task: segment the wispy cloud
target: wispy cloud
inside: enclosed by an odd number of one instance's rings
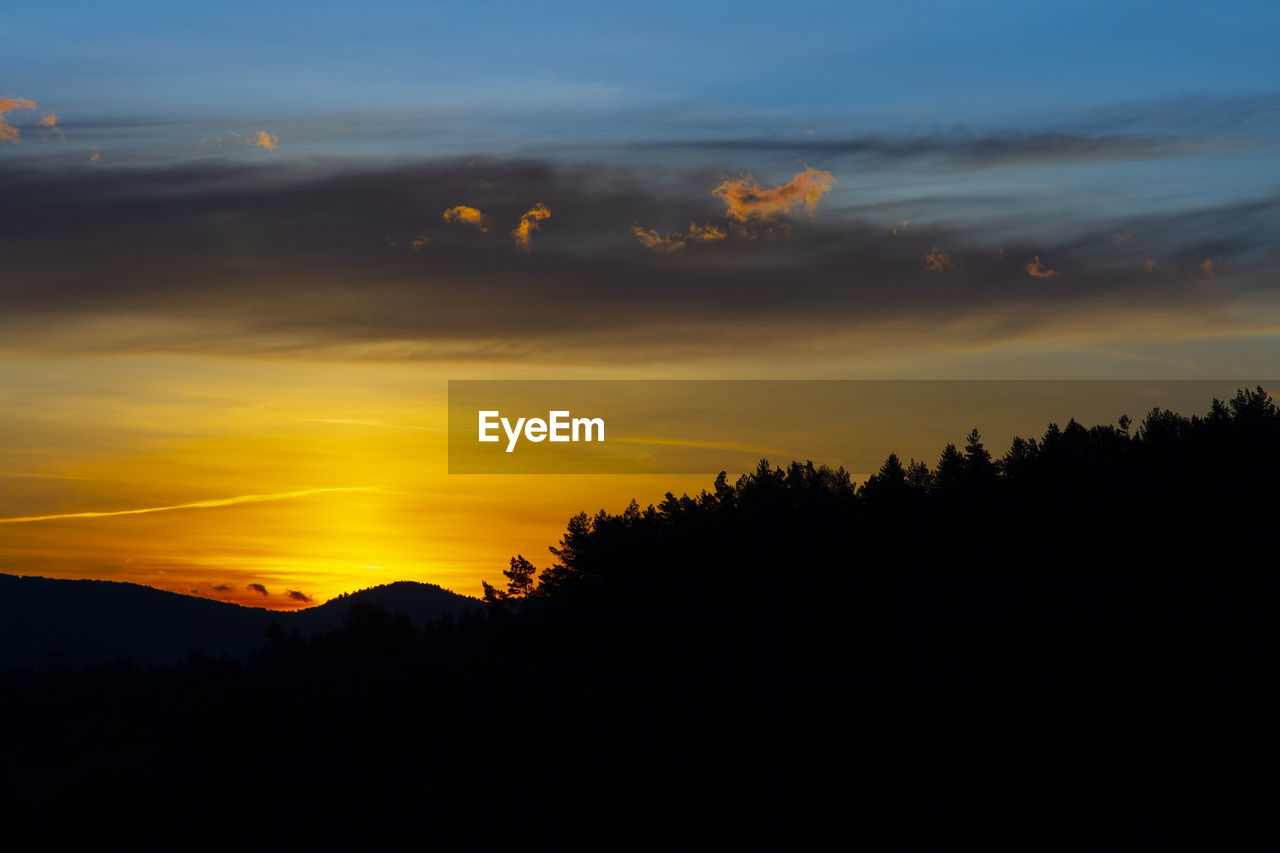
[[[712,224],[699,225],[691,221],[688,233],[674,232],[665,236],[652,229],[646,229],[636,223],[631,226],[632,233],[648,248],[658,253],[669,253],[681,250],[691,243],[709,243],[723,241],[727,236],[726,231]]]
[[[21,134],[17,128],[7,123],[6,119],[9,112],[17,110],[34,110],[37,106],[36,102],[27,99],[10,96],[0,96],[0,142],[6,142],[17,143],[21,142]]]
[[[1028,221],[1026,240],[983,231],[981,222],[920,220],[890,238],[884,208],[819,218],[785,239],[761,240],[738,251],[699,252],[683,232],[684,250],[660,254],[638,245],[633,224],[707,222],[734,240],[733,221],[713,218],[722,205],[706,191],[718,184],[701,171],[671,173],[670,166],[617,169],[525,161],[491,161],[472,166],[451,159],[376,169],[293,172],[230,160],[168,169],[34,170],[12,158],[0,158],[0,204],[9,204],[8,227],[0,236],[6,274],[0,278],[0,347],[9,352],[88,353],[174,352],[405,360],[478,359],[488,361],[653,358],[797,347],[797,341],[861,341],[898,326],[938,346],[993,344],[1018,334],[1100,335],[1100,312],[1118,329],[1137,318],[1154,335],[1153,304],[1183,333],[1242,327],[1249,308],[1268,298],[1280,258],[1273,227],[1280,218],[1280,195],[1150,213],[1126,212],[1123,224],[1087,221],[1088,229]],[[486,251],[472,241],[437,238],[451,227],[437,218],[424,265],[408,252],[383,252],[384,238],[426,211],[442,211],[481,181],[490,182],[494,209],[513,224],[532,199],[543,200],[572,240],[547,241],[537,264],[524,263],[523,252]],[[1052,268],[1072,282],[1069,293],[1024,286],[1035,253],[1042,273]],[[957,263],[943,274],[925,268],[924,258],[935,244]],[[1110,240],[1119,231],[1134,233],[1133,245],[1117,249]],[[1212,257],[1216,276],[1206,280],[1196,266]],[[327,227],[299,229],[298,221],[324,221]],[[352,281],[370,282],[373,288],[353,294]],[[1149,278],[1143,269],[1147,257],[1159,263]],[[104,267],[128,274],[102,277]],[[769,228],[752,220],[743,229]]]
[[[810,216],[814,215],[819,199],[835,185],[836,179],[828,172],[807,167],[786,183],[771,187],[764,187],[749,174],[732,179],[728,179],[712,190],[712,194],[724,201],[727,207],[726,216],[741,223],[752,221],[766,221],[802,206]]]
[[[269,150],[273,150],[277,148],[279,144],[279,140],[277,136],[266,131],[258,131],[251,137],[251,144],[255,147],[265,148]]]
[[[350,418],[307,418],[307,422],[343,425],[349,425],[379,428],[401,429],[432,432],[442,432],[441,428],[391,423],[374,419]]]
[[[659,234],[656,230],[646,229],[637,224],[633,224],[632,231],[644,246],[659,253],[670,253],[684,248],[686,244],[678,233],[665,236]]]
[[[445,210],[443,214],[444,221],[450,223],[467,224],[475,227],[482,232],[487,233],[490,229],[492,222],[491,218],[483,214],[479,209],[465,205],[459,205]]]
[[[518,225],[511,233],[516,245],[526,251],[531,251],[531,242],[532,232],[539,229],[539,221],[549,218],[551,214],[550,210],[543,204],[539,203],[535,205],[523,215]]]
[[[1035,278],[1049,278],[1057,275],[1057,270],[1047,268],[1040,260],[1040,258],[1037,254],[1032,261],[1025,264],[1025,269],[1029,275]]]
[[[285,500],[319,494],[341,492],[370,491],[376,487],[332,487],[271,494],[251,494],[227,498],[204,500],[172,505],[112,511],[80,512],[4,518],[0,518],[0,524],[21,523],[73,519],[89,519],[144,514],[176,510],[213,508],[252,503]]]
[[[0,477],[6,478],[25,479],[45,479],[68,480],[87,481],[91,478],[77,476],[34,472],[0,472]]]
[[[41,130],[42,136],[46,139],[54,137],[65,140],[65,135],[59,125],[59,119],[55,111],[50,111],[41,118],[37,123],[37,127]]]
[[[925,268],[930,271],[940,273],[955,267],[955,263],[951,255],[933,246],[925,256]]]

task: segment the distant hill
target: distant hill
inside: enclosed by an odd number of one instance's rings
[[[287,631],[295,627],[305,636],[340,625],[349,608],[356,603],[371,603],[408,616],[417,624],[481,604],[478,600],[429,584],[403,581],[346,594],[319,606],[292,612],[273,611],[173,593],[135,584],[97,580],[70,580],[0,574],[0,668],[8,669],[39,665],[90,665],[125,659],[139,665],[176,663],[193,651],[240,660],[261,643],[265,629],[276,621]]]

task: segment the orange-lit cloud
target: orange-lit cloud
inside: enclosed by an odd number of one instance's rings
[[[901,222],[900,225],[896,225],[891,228],[891,232],[894,236],[898,235],[900,230],[905,230],[910,223],[910,220],[904,218]]]
[[[5,120],[8,113],[15,110],[34,110],[37,106],[36,102],[27,99],[8,96],[0,96],[0,142],[10,142],[17,143],[21,142],[21,135],[17,128],[10,125]]]
[[[1058,274],[1056,270],[1046,268],[1041,262],[1037,254],[1033,260],[1024,266],[1029,275],[1036,278],[1049,278]]]
[[[689,230],[685,238],[694,242],[716,242],[724,240],[727,236],[725,231],[711,224],[706,224],[701,226],[691,222]]]
[[[727,206],[726,216],[739,222],[764,221],[786,213],[802,205],[810,216],[814,215],[819,200],[836,182],[830,172],[817,170],[806,166],[805,170],[797,174],[787,183],[772,187],[764,187],[749,174],[733,179],[728,179],[712,190],[712,194],[723,200]]]
[[[443,216],[445,222],[468,224],[473,226],[485,233],[489,231],[492,222],[491,218],[483,214],[478,209],[464,205],[459,205],[445,210]]]
[[[632,231],[635,235],[647,248],[660,253],[671,253],[684,248],[686,244],[679,234],[675,234],[664,237],[654,230],[644,228],[637,224],[632,224]]]
[[[549,209],[540,202],[523,215],[519,224],[511,233],[517,246],[527,251],[531,251],[531,233],[539,228],[538,222],[551,216]]]
[[[1214,264],[1212,259],[1205,259],[1199,266],[1201,274],[1207,277],[1214,277],[1215,275]]]
[[[262,583],[251,583],[246,586],[247,589],[257,592],[264,597],[270,595],[267,589]]]
[[[648,248],[659,253],[670,253],[683,249],[689,243],[706,243],[723,241],[728,236],[724,230],[714,225],[709,224],[701,225],[691,222],[688,233],[675,232],[666,236],[660,235],[656,230],[646,229],[634,223],[631,232]]]
[[[55,136],[61,139],[65,139],[65,135],[58,124],[59,119],[55,111],[50,111],[37,122],[37,127],[41,129],[42,135],[45,139]]]
[[[940,273],[955,267],[955,260],[946,252],[933,247],[925,256],[925,268],[930,271]]]
[[[429,242],[429,238],[424,236],[418,235],[420,236],[415,237],[410,244],[411,251],[418,252],[422,250]]]
[[[277,148],[279,143],[278,137],[265,131],[258,131],[252,138],[251,143],[256,147],[261,147],[269,150],[273,150]]]
[[[1147,273],[1150,274],[1154,272],[1158,263],[1153,259],[1147,259],[1145,264]]]
[[[92,511],[4,518],[0,518],[0,524],[35,522],[54,520],[96,518],[146,514],[165,511],[188,509],[224,507],[239,504],[284,500],[318,494],[334,492],[371,491],[373,487],[335,487],[303,490],[271,494],[250,494],[227,498],[196,501],[181,504],[112,511]]]
[[[102,158],[96,147],[92,147],[90,150],[90,154],[89,161],[91,165],[97,165],[101,163]]]

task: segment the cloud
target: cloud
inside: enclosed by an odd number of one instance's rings
[[[96,147],[91,147],[90,152],[89,161],[91,165],[97,165],[101,163],[102,158]]]
[[[427,246],[429,242],[429,238],[425,236],[419,235],[412,240],[410,244],[410,250],[416,253],[420,251]]]
[[[632,231],[642,244],[654,251],[662,253],[670,253],[684,248],[686,244],[678,233],[664,237],[654,230],[641,227],[637,224],[632,224]]]
[[[689,230],[685,236],[690,242],[717,242],[725,240],[727,235],[725,231],[718,227],[710,224],[705,224],[700,226],[695,223],[691,222]]]
[[[1037,278],[1049,278],[1058,274],[1056,270],[1046,268],[1041,262],[1038,254],[1033,260],[1025,265],[1025,269],[1030,276]]]
[[[373,487],[336,487],[302,490],[293,492],[269,494],[251,494],[227,498],[204,500],[172,505],[111,511],[90,511],[31,516],[0,518],[0,524],[25,523],[58,520],[103,518],[188,509],[213,508],[243,504],[283,500],[319,494],[335,492],[368,491]]]
[[[274,150],[278,147],[279,143],[278,137],[265,131],[257,131],[251,139],[251,144],[255,147],[265,148],[269,150]]]
[[[312,602],[312,598],[301,591],[290,589],[287,592],[289,598],[293,600],[309,603]]]
[[[228,584],[219,584],[211,588],[215,591],[222,592],[230,591],[233,588]]]
[[[511,233],[517,246],[523,249],[527,252],[531,250],[531,240],[532,232],[539,229],[538,222],[551,216],[550,210],[543,203],[537,203],[522,216],[518,226]]]
[[[711,243],[725,240],[727,235],[724,230],[714,225],[708,224],[701,225],[691,222],[688,233],[673,232],[666,237],[651,229],[646,229],[636,224],[631,225],[632,232],[647,248],[660,253],[671,253],[683,249],[690,243]]]
[[[256,592],[263,596],[269,596],[269,593],[266,587],[260,583],[251,583],[246,586],[246,589]]]
[[[8,113],[17,110],[34,110],[37,106],[36,102],[27,99],[10,96],[0,96],[0,142],[20,143],[21,135],[17,128],[7,123],[6,118]]]
[[[740,223],[751,221],[767,221],[803,206],[810,217],[815,214],[819,199],[837,183],[831,173],[806,167],[804,171],[797,173],[789,182],[773,187],[764,187],[749,174],[724,181],[711,192],[726,204],[726,216]]]
[[[955,263],[952,257],[947,253],[933,246],[925,256],[925,269],[934,272],[940,273],[955,267]]]
[[[37,123],[37,127],[41,129],[42,137],[46,139],[56,136],[57,138],[65,140],[65,135],[58,124],[59,119],[55,111],[50,111],[41,118]]]
[[[1096,211],[1069,229],[1027,221],[1024,239],[984,230],[981,217],[914,225],[890,239],[883,204],[820,217],[802,228],[723,251],[650,252],[638,245],[633,223],[709,222],[735,239],[727,223],[713,218],[723,205],[705,191],[717,184],[713,170],[552,163],[534,160],[427,161],[382,167],[298,163],[286,170],[251,162],[208,160],[149,169],[122,163],[107,170],[0,158],[0,255],[6,259],[0,286],[0,350],[22,354],[171,353],[376,360],[470,360],[556,364],[665,360],[823,346],[891,337],[897,344],[971,348],[1031,335],[1103,335],[1105,328],[1152,328],[1169,318],[1168,335],[1250,326],[1268,321],[1251,307],[1270,299],[1279,259],[1280,195],[1148,214],[1126,211],[1124,229],[1141,235],[1142,254],[1130,256],[1110,244],[1119,224],[1094,222]],[[439,239],[451,226],[439,219],[422,227],[431,244],[420,254],[387,251],[384,236],[473,192],[487,180],[485,209],[499,222],[516,222],[534,198],[556,213],[556,232],[573,238],[545,242],[532,263],[523,253],[490,251],[472,241]],[[1035,255],[1070,274],[1070,289],[1027,287],[1025,263]],[[935,245],[963,264],[941,275],[924,268],[923,258]],[[1211,289],[1195,267],[1205,258],[1231,258],[1230,275],[1219,261]],[[1147,257],[1160,260],[1159,275],[1143,275]]]
[[[1215,277],[1214,263],[1212,259],[1206,259],[1199,265],[1199,269],[1202,275],[1206,277]]]
[[[754,139],[702,139],[660,143],[664,146],[732,152],[740,151],[784,152],[801,156],[847,158],[884,163],[918,161],[922,164],[963,169],[983,169],[1021,165],[1090,162],[1129,161],[1237,153],[1251,144],[1238,137],[1209,137],[1193,135],[1150,135],[1070,133],[1046,133],[973,136],[960,132],[922,136],[898,136],[873,134],[837,139],[758,138]]]
[[[443,217],[446,222],[472,225],[482,232],[487,233],[490,229],[492,222],[491,218],[483,214],[476,208],[464,205],[458,205],[444,211]]]

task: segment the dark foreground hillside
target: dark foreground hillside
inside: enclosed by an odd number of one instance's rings
[[[491,589],[488,610],[418,628],[375,607],[353,609],[344,626],[310,640],[277,630],[245,666],[200,659],[147,674],[126,667],[4,676],[5,806],[18,818],[5,825],[48,843],[84,837],[174,848],[250,846],[379,848],[392,836],[400,847],[683,846],[809,848],[817,839],[851,850],[1256,850],[1271,846],[1277,588],[1275,522],[1280,505],[1280,412],[1259,389],[1194,419],[1153,411],[1140,426],[1057,427],[993,460],[976,433],[932,467],[891,459],[859,489],[842,473],[799,464],[771,468],[656,507],[572,519],[550,567],[533,580],[524,560],[513,560],[505,590]]]
[[[298,629],[303,636],[340,626],[347,609],[354,603],[375,604],[407,615],[416,625],[477,605],[477,601],[431,584],[399,582],[344,595],[318,606],[291,612],[274,611],[168,592],[136,584],[97,580],[65,580],[0,574],[0,670],[34,666],[43,669],[107,664],[121,659],[139,665],[171,665],[184,661],[192,653],[243,660],[261,643],[266,628],[276,622],[285,630]]]

